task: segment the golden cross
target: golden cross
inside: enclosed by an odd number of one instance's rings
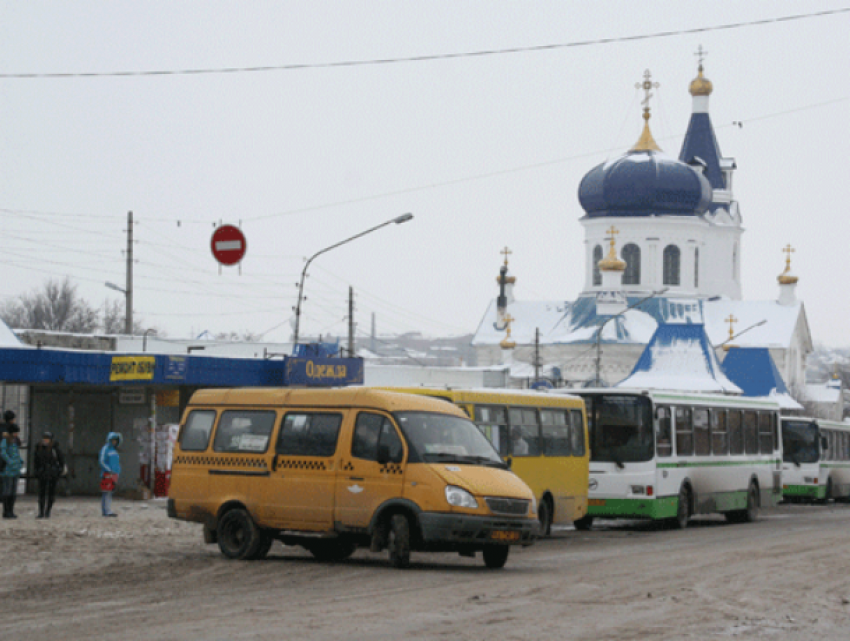
[[[615,235],[621,233],[612,225],[609,230],[606,231],[607,234],[610,235],[609,244],[610,242],[610,248],[613,252],[615,245]]]
[[[791,253],[794,253],[795,251],[789,243],[786,247],[781,250],[783,252],[787,254],[786,259],[786,271],[791,269],[790,268]]]
[[[635,85],[636,89],[643,89],[645,96],[641,103],[644,107],[644,119],[648,120],[650,116],[649,115],[650,110],[649,105],[650,98],[652,97],[651,89],[660,87],[658,82],[653,83],[651,80],[651,72],[647,69],[644,73],[644,81]]]
[[[507,246],[500,253],[504,255],[504,265],[507,266],[508,264],[508,255],[512,254],[512,253]]]
[[[731,340],[733,337],[734,332],[733,331],[733,324],[739,321],[737,320],[739,319],[735,318],[731,313],[730,316],[724,321],[729,322],[730,325],[729,330],[729,339]]]
[[[704,59],[708,53],[707,51],[703,49],[701,44],[700,44],[697,51],[695,54],[698,58],[699,69],[702,70],[702,64]]]

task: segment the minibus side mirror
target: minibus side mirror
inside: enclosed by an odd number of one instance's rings
[[[388,444],[379,444],[378,448],[377,457],[377,463],[383,465],[389,463],[391,460],[390,449]]]
[[[511,469],[512,465],[512,459],[511,457],[507,457],[505,460],[506,465],[508,469]]]

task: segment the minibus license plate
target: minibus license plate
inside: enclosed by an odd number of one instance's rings
[[[497,530],[491,532],[490,538],[493,540],[509,542],[518,541],[520,540],[520,532],[516,531],[505,531]]]
[[[598,507],[606,505],[605,504],[605,500],[603,499],[589,499],[588,501],[588,505],[590,506],[594,506]]]

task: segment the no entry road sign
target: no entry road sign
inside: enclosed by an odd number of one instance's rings
[[[229,266],[239,263],[245,255],[246,249],[246,240],[244,235],[240,229],[232,225],[222,225],[215,229],[211,239],[211,248],[213,256],[220,264]]]

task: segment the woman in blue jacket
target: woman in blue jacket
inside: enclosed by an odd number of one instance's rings
[[[99,460],[101,471],[102,509],[102,515],[105,517],[116,517],[117,515],[112,510],[112,495],[115,489],[121,469],[120,466],[119,454],[117,450],[123,440],[121,434],[116,432],[110,432],[107,437],[107,442],[100,451]]]
[[[0,458],[3,464],[3,468],[0,472],[0,478],[2,478],[3,518],[13,519],[18,517],[14,514],[14,507],[16,498],[18,481],[23,465],[23,461],[19,451],[21,443],[18,437],[19,428],[14,422],[14,413],[7,411],[5,416],[7,423],[2,425],[2,438],[0,438]]]

